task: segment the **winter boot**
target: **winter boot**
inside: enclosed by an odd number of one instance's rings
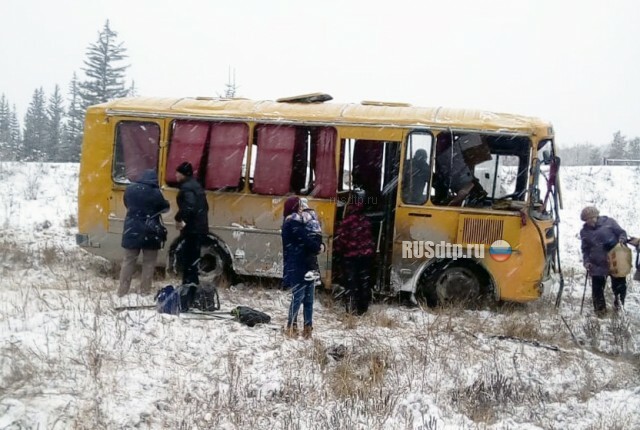
[[[283,329],[283,333],[285,336],[293,339],[298,337],[299,332],[296,324],[293,325],[284,327]]]
[[[312,337],[312,333],[313,327],[310,325],[305,325],[303,329],[303,338],[306,339],[311,339]]]

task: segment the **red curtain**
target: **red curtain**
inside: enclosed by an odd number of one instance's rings
[[[194,171],[194,177],[198,177],[199,170],[204,151],[205,146],[209,131],[210,124],[205,122],[191,121],[175,121],[174,128],[170,144],[168,159],[166,165],[166,182],[171,185],[177,185],[176,174],[176,169],[182,162],[187,161],[192,164]]]
[[[275,195],[282,195],[286,194],[290,191],[291,175],[293,155],[296,139],[296,128],[291,126],[260,125],[257,129],[256,137],[257,149],[257,153],[254,176],[253,191],[260,194]]]
[[[212,190],[228,187],[239,187],[241,182],[243,160],[248,141],[248,126],[243,123],[217,123],[212,126],[211,130],[209,152],[208,151],[205,185],[206,188]]]
[[[157,170],[160,132],[159,126],[154,123],[128,122],[122,122],[118,124],[118,135],[124,156],[125,170],[126,177],[131,181],[135,181],[139,179],[143,171],[147,169],[152,169]]]
[[[328,127],[324,127],[315,130],[313,136],[312,153],[311,161],[313,170],[315,175],[315,186],[312,194],[316,197],[321,198],[330,198],[336,196],[337,186],[337,177],[335,155],[336,132],[334,128]]]

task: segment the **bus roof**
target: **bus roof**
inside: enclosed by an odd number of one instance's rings
[[[225,118],[244,119],[254,121],[279,121],[297,123],[393,126],[398,127],[419,127],[463,129],[518,133],[551,137],[553,133],[551,124],[534,117],[467,109],[415,107],[396,103],[382,103],[364,102],[360,104],[350,103],[300,103],[214,98],[155,98],[138,97],[117,99],[91,108],[104,109],[111,115],[190,117],[197,119]]]

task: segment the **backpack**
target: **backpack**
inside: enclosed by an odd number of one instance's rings
[[[157,292],[155,297],[156,303],[156,308],[159,313],[164,313],[173,315],[177,315],[181,312],[187,312],[192,305],[193,304],[197,288],[194,284],[188,284],[188,285],[177,287],[170,285],[165,286]]]
[[[202,311],[208,312],[215,311],[220,309],[220,302],[218,293],[216,287],[212,285],[203,285],[196,289],[195,295],[193,303],[193,307]]]
[[[270,316],[262,312],[246,306],[238,306],[230,312],[238,321],[250,327],[252,327],[258,324],[268,324],[272,318]]]
[[[156,308],[159,313],[164,313],[174,315],[178,315],[180,312],[180,293],[179,289],[175,289],[172,285],[167,285],[158,291],[154,298],[156,302]]]

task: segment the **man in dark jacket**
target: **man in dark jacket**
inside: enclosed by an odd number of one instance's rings
[[[130,184],[124,192],[124,204],[127,209],[127,213],[125,218],[121,245],[126,250],[120,273],[120,283],[117,294],[121,297],[129,292],[132,277],[138,256],[142,250],[142,267],[140,289],[140,293],[145,294],[150,293],[153,275],[158,252],[166,238],[159,236],[157,229],[149,227],[154,224],[160,225],[160,214],[169,210],[169,202],[165,200],[159,188],[156,170],[145,170],[139,180]]]
[[[176,176],[181,188],[176,199],[178,207],[178,211],[175,216],[176,226],[180,231],[181,247],[179,254],[183,274],[182,285],[191,284],[199,285],[198,270],[198,262],[200,255],[200,248],[209,232],[208,223],[208,212],[209,208],[203,188],[193,176],[193,168],[189,162],[184,162],[176,168]]]
[[[584,267],[592,278],[592,296],[595,313],[600,316],[606,312],[606,303],[604,295],[606,280],[609,274],[608,252],[619,243],[627,243],[627,234],[614,219],[599,215],[597,207],[590,206],[584,208],[581,213],[581,220],[586,222],[580,232]],[[626,293],[626,278],[612,277],[612,289],[615,296],[614,307],[617,309],[624,304]]]

